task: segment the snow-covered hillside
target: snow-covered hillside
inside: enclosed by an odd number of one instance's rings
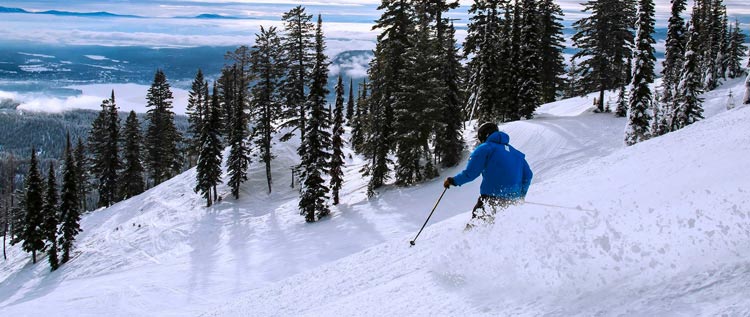
[[[708,119],[680,131],[623,149],[624,119],[589,112],[590,98],[575,98],[543,106],[537,119],[502,125],[514,145],[526,154],[536,174],[527,201],[573,208],[548,207],[529,204],[511,208],[498,217],[495,227],[462,232],[478,192],[479,182],[449,190],[415,248],[408,245],[443,188],[440,179],[414,188],[385,188],[376,199],[365,199],[365,182],[357,172],[362,163],[356,156],[349,160],[341,205],[332,209],[333,217],[310,225],[298,214],[296,189],[292,189],[290,168],[295,162],[295,144],[279,143],[274,169],[274,193],[267,195],[263,168],[255,163],[239,202],[229,197],[209,209],[193,190],[194,171],[187,172],[139,196],[85,217],[75,259],[50,274],[45,259],[36,265],[17,247],[10,248],[10,260],[0,265],[0,311],[15,316],[50,314],[70,316],[89,315],[322,315],[527,315],[616,314],[643,315],[750,314],[750,274],[750,171],[745,161],[750,155],[750,107],[725,111],[727,90],[741,91],[738,79],[706,95]],[[443,171],[443,176],[455,174],[459,168]],[[466,131],[466,140],[473,140],[473,131]]]

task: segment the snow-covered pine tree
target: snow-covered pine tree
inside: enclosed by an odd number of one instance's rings
[[[91,171],[97,181],[97,186],[99,197],[98,206],[102,207],[106,207],[110,206],[119,200],[118,174],[122,164],[119,155],[119,141],[120,121],[116,104],[115,99],[114,91],[112,91],[111,98],[103,101],[101,105],[102,109],[97,117],[92,124],[92,128],[89,134],[89,148],[91,149],[92,157]]]
[[[741,65],[741,61],[746,55],[746,49],[744,45],[745,36],[739,26],[739,22],[736,19],[729,38],[729,42],[727,65],[727,76],[730,78],[738,78],[744,75],[745,72]]]
[[[578,68],[577,64],[574,59],[570,59],[570,64],[567,69],[566,78],[566,89],[564,95],[566,98],[570,98],[581,95],[582,91],[579,88],[578,83],[580,79],[578,75]]]
[[[745,82],[745,95],[743,99],[743,104],[750,104],[750,74],[747,75]]]
[[[432,80],[436,83],[435,87],[428,87],[428,90],[435,91],[434,100],[426,106],[436,109],[431,111],[431,125],[424,137],[434,140],[434,160],[428,149],[424,151],[424,177],[428,179],[438,176],[436,162],[446,166],[455,166],[460,159],[463,143],[461,132],[463,119],[462,106],[464,101],[462,88],[464,75],[463,66],[460,62],[461,56],[455,39],[455,28],[451,19],[445,18],[446,13],[459,6],[458,1],[432,0],[417,5],[417,14],[421,17],[423,28],[428,28],[428,46],[422,45],[423,49],[426,47],[430,51],[421,53],[430,55],[438,69],[431,72]],[[428,118],[420,116],[420,120]]]
[[[703,19],[696,30],[705,41],[699,47],[703,49],[702,51],[696,51],[702,53],[701,61],[704,74],[703,88],[706,90],[712,90],[719,86],[722,76],[721,72],[722,54],[722,49],[726,32],[726,28],[724,16],[726,15],[726,10],[722,0],[706,0],[702,7],[703,9],[702,17]]]
[[[55,271],[59,266],[57,238],[58,216],[59,199],[57,190],[57,186],[54,167],[53,163],[50,163],[48,173],[45,199],[42,211],[42,223],[41,230],[47,245],[47,253],[51,271]]]
[[[227,168],[227,172],[230,177],[229,183],[232,193],[235,199],[239,199],[240,186],[247,180],[247,171],[251,161],[250,156],[248,122],[248,116],[245,110],[247,107],[247,101],[244,86],[240,84],[244,75],[237,63],[231,66],[229,82],[228,86],[231,86],[233,91],[233,100],[230,101],[232,106],[231,119],[228,141],[230,149],[226,164]]]
[[[188,165],[191,167],[195,165],[200,148],[199,140],[203,122],[204,120],[204,109],[206,101],[209,97],[206,95],[207,90],[204,86],[205,80],[201,69],[198,70],[192,84],[188,96],[188,102],[186,110],[186,114],[188,117],[188,124],[189,122],[187,141],[188,153],[187,157]]]
[[[626,90],[626,86],[621,86],[618,90],[618,95],[616,103],[615,116],[618,117],[623,117],[627,116],[628,108],[629,104],[629,100],[627,96]]]
[[[306,114],[305,115],[306,92],[310,82],[310,73],[314,63],[314,51],[315,47],[314,38],[315,26],[312,22],[312,14],[307,14],[304,7],[298,5],[282,15],[285,33],[282,39],[287,70],[283,90],[283,96],[286,108],[283,115],[285,121],[284,126],[290,126],[299,131],[301,139],[304,139]],[[281,139],[287,139],[292,136],[290,134]]]
[[[423,180],[426,172],[422,159],[429,155],[428,140],[439,113],[435,111],[440,103],[441,88],[443,83],[438,79],[439,73],[435,66],[440,62],[434,53],[438,48],[430,37],[431,29],[429,22],[429,18],[422,4],[416,6],[417,25],[411,38],[411,43],[403,55],[404,68],[398,90],[394,95],[392,105],[394,121],[392,139],[395,146],[395,155],[398,161],[395,167],[395,181],[397,185],[404,186],[412,185]]]
[[[37,251],[41,252],[44,249],[46,236],[43,230],[44,220],[43,207],[44,209],[44,186],[43,179],[39,170],[35,147],[31,147],[31,157],[29,165],[29,170],[27,174],[24,200],[25,206],[24,214],[23,229],[19,237],[23,242],[22,247],[24,251],[32,253],[32,263],[36,264],[36,259]]]
[[[221,134],[221,111],[217,84],[214,83],[211,99],[211,103],[205,108],[205,119],[200,136],[200,142],[201,146],[196,169],[197,176],[197,183],[194,190],[201,193],[207,201],[207,207],[210,207],[218,198],[215,186],[221,182],[222,145],[220,136]]]
[[[220,77],[217,80],[220,96],[222,128],[222,133],[224,140],[228,140],[231,133],[236,97],[236,83],[236,75],[232,65],[227,65],[222,68]]]
[[[664,99],[658,93],[655,93],[651,104],[653,116],[651,124],[650,133],[651,137],[655,137],[663,135],[669,132],[669,125],[668,121],[667,110],[663,101]]]
[[[90,187],[89,161],[86,154],[86,148],[80,136],[77,141],[77,145],[75,149],[75,172],[77,183],[77,188],[78,192],[77,195],[79,202],[78,207],[84,211],[87,210],[87,198]]]
[[[16,212],[18,208],[15,204],[15,199],[16,191],[15,187],[16,167],[15,158],[11,152],[6,159],[3,167],[0,167],[0,174],[2,174],[2,180],[0,180],[0,184],[2,184],[2,197],[4,201],[3,207],[4,211],[3,218],[3,259],[7,261],[6,241],[10,238],[12,244],[15,239],[16,233],[16,228],[20,223]]]
[[[80,230],[79,223],[81,210],[80,199],[80,176],[71,145],[69,134],[67,140],[65,154],[65,161],[63,167],[60,209],[59,219],[60,227],[58,233],[58,244],[62,252],[61,263],[65,263],[69,260],[72,247],[75,237]]]
[[[702,100],[699,96],[703,91],[702,89],[703,85],[698,53],[694,50],[700,49],[699,35],[691,25],[688,31],[688,41],[684,58],[683,56],[684,63],[682,77],[677,92],[677,106],[672,110],[671,131],[678,130],[703,118],[702,113],[703,113]]]
[[[123,157],[124,161],[120,184],[120,195],[124,200],[135,196],[143,192],[145,188],[145,183],[143,175],[144,169],[142,162],[141,148],[142,138],[140,130],[140,125],[135,111],[131,111],[126,120],[122,133],[122,141]]]
[[[625,139],[626,145],[632,145],[650,138],[649,131],[651,121],[650,108],[653,97],[650,87],[654,80],[654,65],[656,61],[654,47],[655,41],[653,37],[655,23],[654,18],[655,13],[653,0],[639,0],[638,19],[637,23],[638,28],[636,39],[635,64],[632,79],[628,111],[628,127],[626,131]]]
[[[542,52],[539,13],[536,0],[521,0],[521,5],[515,5],[516,16],[513,23],[521,29],[517,32],[520,36],[518,43],[514,43],[514,47],[518,46],[517,67],[518,74],[515,91],[517,92],[516,102],[518,109],[518,113],[512,117],[531,119],[535,110],[542,102],[542,94],[543,88],[541,84],[542,64],[543,63]],[[519,20],[517,24],[515,20]]]
[[[326,107],[326,97],[329,92],[327,88],[328,74],[328,64],[327,57],[324,52],[325,46],[322,28],[322,19],[319,14],[315,35],[315,61],[311,75],[311,84],[306,106],[306,112],[309,116],[305,126],[305,136],[301,147],[305,147],[301,157],[300,171],[302,183],[301,197],[299,203],[300,213],[305,216],[306,222],[313,222],[328,215],[330,211],[326,201],[328,198],[327,194],[330,190],[325,184],[324,175],[328,174],[331,143],[330,124],[329,116]]]
[[[685,22],[682,16],[686,8],[686,0],[671,0],[671,15],[669,19],[665,51],[665,59],[663,63],[662,77],[663,99],[663,107],[670,108],[670,105],[674,105],[675,96],[675,92],[679,82],[682,65],[682,59],[685,52],[686,36]]]
[[[384,185],[389,176],[390,167],[388,155],[393,148],[393,137],[394,109],[398,108],[395,103],[403,89],[405,70],[407,65],[406,54],[412,42],[409,36],[414,32],[414,9],[411,2],[406,0],[383,1],[377,9],[383,11],[382,15],[375,23],[372,30],[382,30],[378,37],[373,59],[370,64],[369,74],[372,94],[368,100],[370,118],[364,143],[371,155],[371,163],[363,170],[371,177],[368,186],[368,197],[373,197],[375,189],[379,188]]]
[[[633,0],[589,0],[584,5],[584,12],[591,12],[589,15],[573,23],[576,33],[573,37],[574,44],[579,49],[573,58],[581,60],[578,66],[580,78],[580,86],[583,92],[599,91],[597,111],[604,112],[604,92],[621,86],[626,83],[626,74],[631,69],[627,67],[633,45],[632,20],[635,15],[635,6]]]
[[[461,133],[463,118],[461,110],[461,106],[464,99],[461,87],[463,86],[463,67],[460,62],[461,58],[455,37],[455,29],[452,22],[448,28],[443,40],[442,46],[445,53],[442,62],[443,68],[442,77],[445,89],[441,104],[442,108],[435,139],[435,153],[443,167],[451,167],[456,165],[460,162],[464,144],[463,138]]]
[[[154,186],[159,184],[180,172],[182,164],[182,155],[177,146],[181,140],[181,136],[174,123],[174,115],[172,103],[173,96],[169,84],[163,71],[159,68],[155,74],[153,82],[147,93],[147,120],[149,121],[144,139],[144,143],[147,155],[146,164],[154,183]]]
[[[353,88],[354,84],[353,82],[353,78],[350,78],[350,82],[349,91],[347,102],[345,115],[346,123],[347,126],[352,126],[353,124],[354,113],[355,101],[353,93]]]
[[[343,180],[343,171],[342,169],[345,163],[343,149],[344,142],[343,138],[344,130],[344,88],[342,78],[339,74],[337,85],[335,88],[336,97],[333,117],[332,140],[332,155],[330,163],[330,169],[329,173],[331,177],[330,186],[332,193],[333,205],[339,205],[339,192],[342,186]]]
[[[367,83],[365,78],[358,89],[358,95],[352,128],[352,132],[350,140],[350,144],[355,152],[359,154],[364,154],[364,142],[367,131],[367,124],[369,123],[367,110],[368,110],[367,104],[368,100],[367,93]]]
[[[504,76],[508,68],[506,64],[510,52],[502,50],[502,46],[509,41],[507,32],[502,31],[505,23],[501,16],[505,9],[505,2],[497,0],[475,1],[469,9],[470,18],[468,28],[468,33],[464,45],[464,56],[473,56],[468,65],[468,76],[467,91],[468,95],[467,112],[470,120],[476,119],[478,123],[504,121],[504,116],[507,111],[505,107],[509,98],[507,87],[501,80],[510,80],[513,76]]]
[[[252,107],[255,126],[253,132],[255,143],[259,150],[261,161],[265,164],[268,188],[268,193],[272,192],[272,185],[271,162],[274,157],[272,153],[272,138],[276,130],[273,122],[280,117],[281,105],[280,87],[284,76],[285,67],[280,37],[276,34],[276,27],[265,28],[261,27],[260,34],[256,34],[256,39],[251,57],[252,71],[257,79],[255,86],[251,90]]]
[[[730,51],[732,31],[728,21],[728,17],[726,12],[726,8],[724,6],[724,11],[722,17],[721,27],[720,48],[719,54],[717,57],[717,61],[719,69],[719,75],[721,79],[726,79],[730,56],[731,55]]]
[[[553,0],[542,0],[538,2],[539,28],[539,37],[540,41],[539,45],[541,61],[540,69],[541,103],[547,103],[555,101],[558,93],[565,90],[565,80],[564,76],[566,72],[563,54],[564,45],[565,40],[563,36],[563,31],[564,27],[561,22],[564,14],[559,5]]]

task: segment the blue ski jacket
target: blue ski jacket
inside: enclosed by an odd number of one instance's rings
[[[485,142],[477,147],[471,155],[466,169],[452,178],[455,185],[460,186],[474,180],[481,174],[483,178],[479,194],[509,199],[519,199],[525,197],[529,188],[533,174],[526,160],[524,154],[509,145],[509,136],[503,132],[497,131],[490,135]]]

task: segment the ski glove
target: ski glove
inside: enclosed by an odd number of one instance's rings
[[[455,186],[455,183],[453,177],[449,177],[445,179],[444,184],[444,188],[448,188],[452,185]]]

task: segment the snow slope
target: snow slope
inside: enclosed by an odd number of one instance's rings
[[[714,291],[729,295],[729,285],[744,285],[731,275],[750,268],[741,262],[733,268],[730,263],[748,252],[740,237],[746,229],[739,217],[750,217],[747,213],[747,169],[738,168],[742,160],[725,158],[747,156],[747,138],[740,133],[747,125],[748,108],[736,109],[679,132],[622,150],[623,119],[588,112],[592,100],[575,98],[542,107],[537,119],[504,124],[514,146],[525,152],[536,175],[528,200],[597,210],[545,208],[528,204],[505,212],[492,230],[460,233],[477,196],[479,181],[449,191],[414,249],[406,243],[419,228],[442,188],[439,179],[414,188],[385,188],[376,199],[365,199],[365,182],[357,172],[363,163],[356,155],[349,159],[341,205],[333,208],[332,218],[310,225],[297,212],[297,192],[291,188],[290,166],[296,163],[295,144],[278,143],[273,168],[274,181],[273,194],[267,194],[263,167],[254,162],[239,201],[229,198],[225,187],[219,186],[225,200],[208,209],[193,191],[194,170],[187,172],[143,194],[84,217],[75,259],[51,274],[44,258],[34,266],[18,246],[10,248],[9,261],[0,264],[0,310],[14,316],[50,314],[69,316],[92,315],[138,316],[145,315],[178,316],[202,314],[269,315],[390,314],[502,314],[554,312],[564,315],[577,312],[597,313],[607,299],[613,308],[629,308],[638,291],[655,294],[643,307],[665,307],[654,284],[659,278],[690,291],[714,280],[691,274],[709,269],[729,276],[727,284],[688,293],[672,293],[671,301],[691,301],[690,295],[706,298]],[[742,84],[734,81],[714,93],[717,100]],[[711,101],[707,114],[719,113],[724,106],[720,101]],[[680,284],[680,273],[697,286]],[[459,167],[443,171],[444,176],[456,173]],[[681,174],[699,167],[707,172]],[[466,131],[466,140],[473,140],[473,131]],[[737,289],[732,296],[742,296],[744,289]],[[606,289],[610,294],[589,296]],[[717,264],[698,260],[716,258]],[[732,181],[720,184],[719,176]],[[709,153],[710,160],[698,154]]]
[[[206,315],[356,316],[435,315],[550,315],[554,316],[585,315],[695,316],[700,315],[750,316],[750,260],[750,170],[745,159],[750,155],[750,134],[747,129],[750,118],[750,106],[723,113],[679,131],[590,161],[534,184],[527,201],[567,205],[573,208],[548,207],[529,204],[508,209],[499,216],[494,227],[462,233],[465,213],[428,228],[416,247],[408,247],[409,236],[402,236],[344,259],[244,295],[241,299]]]

